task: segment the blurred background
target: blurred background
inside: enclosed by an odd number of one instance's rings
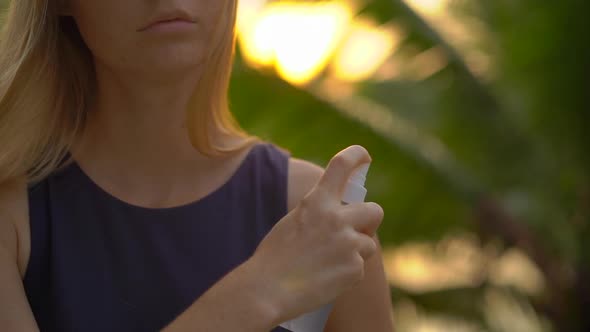
[[[384,206],[385,218],[378,234],[384,247],[384,263],[390,285],[397,331],[407,332],[472,331],[590,331],[590,153],[590,119],[587,98],[590,93],[590,47],[584,40],[590,29],[587,1],[492,0],[379,0],[287,1],[240,0],[237,56],[231,91],[231,108],[245,129],[289,149],[293,155],[324,166],[335,153],[351,144],[361,144],[371,152],[374,160],[367,179],[368,198]]]
[[[590,114],[587,106],[590,84],[590,48],[586,38],[590,28],[590,5],[584,0],[361,0],[289,1],[239,0],[238,43],[231,93],[231,109],[246,130],[290,150],[294,156],[324,166],[334,154],[349,145],[361,144],[371,152],[374,160],[367,179],[368,199],[384,206],[385,218],[379,232],[398,332],[479,331],[509,332],[590,331]]]

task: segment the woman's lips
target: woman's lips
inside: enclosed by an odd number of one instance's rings
[[[178,31],[188,29],[192,27],[196,23],[194,19],[185,11],[177,9],[170,9],[153,16],[149,24],[139,29],[138,28],[138,32],[149,31],[159,31],[163,32],[170,31]]]
[[[194,26],[195,22],[179,18],[175,18],[177,19],[172,19],[159,21],[149,25],[146,27],[139,30],[141,32],[179,32],[189,30]]]

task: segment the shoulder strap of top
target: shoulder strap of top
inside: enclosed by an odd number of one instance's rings
[[[258,156],[255,161],[260,164],[255,167],[259,172],[258,176],[261,187],[262,194],[265,198],[265,208],[270,215],[272,226],[279,220],[287,214],[288,210],[288,181],[289,161],[291,154],[289,151],[272,143],[264,143],[259,147]]]

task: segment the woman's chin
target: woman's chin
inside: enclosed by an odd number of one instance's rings
[[[179,72],[183,73],[192,72],[199,69],[200,62],[193,58],[191,59],[181,59],[177,58],[166,61],[155,61],[150,65],[148,64],[145,68],[151,71],[158,71],[164,73],[175,73]]]
[[[178,77],[180,78],[192,73],[198,73],[200,65],[202,62],[201,57],[184,55],[176,53],[174,54],[163,55],[155,57],[145,58],[141,61],[138,61],[135,65],[137,72],[143,72],[150,76],[156,76],[160,75],[163,77]]]

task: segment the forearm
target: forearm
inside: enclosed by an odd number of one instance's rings
[[[186,332],[190,331],[209,332],[232,332],[236,331],[253,332],[269,332],[280,320],[280,311],[263,288],[264,284],[260,282],[251,267],[242,264],[223,278],[206,292],[185,311],[166,327],[163,332]]]

